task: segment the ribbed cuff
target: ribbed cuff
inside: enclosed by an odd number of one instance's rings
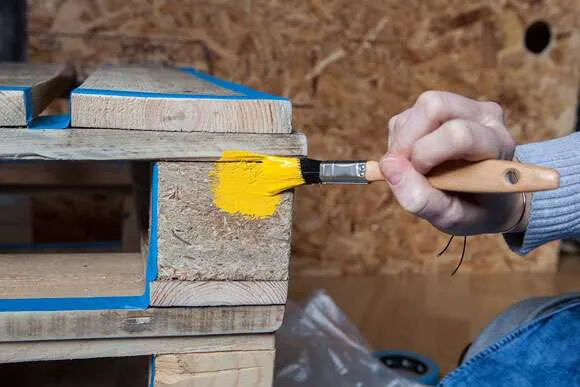
[[[529,222],[527,228],[523,233],[511,234],[504,234],[504,238],[511,249],[518,254],[523,255],[544,244],[554,240],[574,238],[580,236],[580,133],[574,133],[567,136],[552,140],[518,146],[516,150],[516,157],[523,163],[540,165],[556,169],[560,174],[560,187],[555,190],[534,193],[532,197]]]

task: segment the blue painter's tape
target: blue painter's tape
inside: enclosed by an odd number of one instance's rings
[[[34,119],[28,124],[28,128],[33,129],[47,129],[52,130],[65,129],[69,127],[70,123],[70,114],[63,114],[61,115],[55,115],[39,116]]]
[[[116,309],[130,309],[143,310],[147,308],[149,304],[149,298],[148,291],[142,295],[134,296],[102,297],[55,298],[23,299],[0,299],[0,312],[17,311],[55,311],[78,310],[93,310]]]
[[[84,88],[80,87],[73,90],[71,94],[102,95],[147,98],[167,98],[190,99],[204,99],[227,100],[253,100],[257,99],[266,100],[278,100],[287,101],[287,98],[272,95],[262,92],[237,84],[214,77],[192,68],[184,68],[177,69],[187,74],[194,76],[223,88],[230,90],[239,94],[235,95],[222,95],[200,94],[170,93],[144,92],[140,91],[119,90]]]
[[[157,266],[158,244],[157,240],[158,234],[158,179],[159,181],[158,163],[154,163],[152,171],[151,192],[150,224],[149,248],[147,262],[147,276],[146,276],[148,283],[155,280],[157,276]]]
[[[245,95],[248,99],[261,99],[284,100],[289,100],[286,98],[269,94],[238,84],[221,79],[210,75],[193,68],[187,67],[180,67],[179,70],[186,73],[191,74],[199,78],[223,88]]]
[[[28,88],[28,89],[24,91],[24,100],[26,115],[26,119],[27,125],[32,121],[33,115],[33,110],[32,99],[31,88]]]
[[[154,353],[151,357],[150,364],[150,376],[149,387],[154,387],[155,379],[155,370],[156,372],[155,361],[156,356]]]
[[[0,244],[0,250],[11,250],[15,251],[20,250],[39,250],[62,249],[64,250],[69,249],[89,248],[114,249],[119,249],[123,246],[121,241],[102,241],[98,242],[85,242],[79,243],[75,242],[69,243],[12,243]]]

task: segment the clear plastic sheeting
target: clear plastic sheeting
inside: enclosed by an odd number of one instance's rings
[[[401,376],[385,366],[373,356],[369,347],[353,325],[324,291],[317,291],[303,306],[289,302],[287,305],[284,323],[276,335],[276,354],[275,387],[321,386],[346,387],[365,387],[369,386],[392,387],[418,387],[423,386]]]

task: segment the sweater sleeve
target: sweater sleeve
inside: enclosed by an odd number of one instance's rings
[[[510,234],[504,234],[504,238],[511,249],[518,254],[523,255],[544,244],[554,240],[569,239],[580,237],[580,133],[577,132],[563,137],[547,141],[521,145],[516,148],[516,156],[521,162],[549,167],[558,170],[560,174],[560,187],[555,190],[534,193],[532,196],[529,222],[526,230],[522,233]]]

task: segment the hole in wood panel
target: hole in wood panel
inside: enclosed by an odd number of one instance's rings
[[[537,21],[528,26],[526,30],[524,40],[526,48],[531,52],[535,54],[540,54],[545,51],[548,47],[551,41],[552,35],[551,29],[549,24],[544,21]]]
[[[0,169],[0,299],[59,298],[140,296],[144,294],[147,265],[147,251],[142,251],[142,238],[148,230],[149,214],[150,173],[144,176],[149,180],[141,183],[145,205],[136,206],[137,189],[133,177],[134,169],[151,170],[151,164],[145,163],[136,169],[131,163],[119,162],[36,162],[3,162]]]
[[[0,379],[5,386],[31,387],[76,387],[80,386],[89,387],[124,387],[128,386],[141,387],[149,386],[150,360],[149,356],[134,357],[104,358],[59,361],[29,362],[0,365]]]

